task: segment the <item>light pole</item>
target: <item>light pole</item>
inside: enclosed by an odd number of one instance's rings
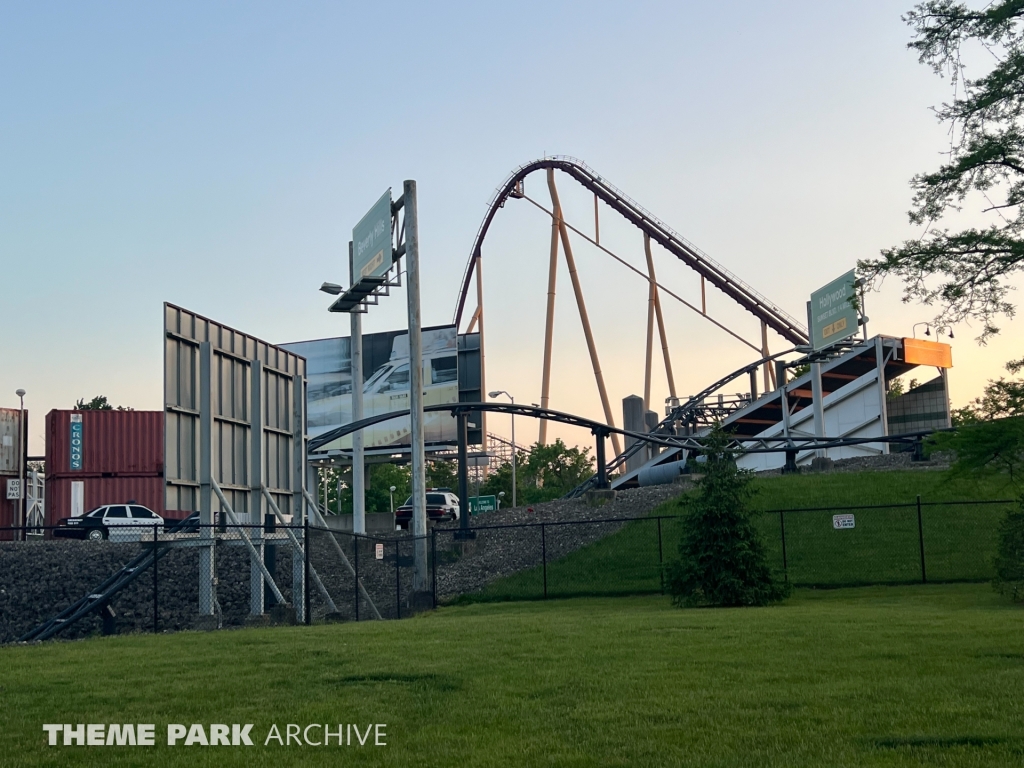
[[[516,450],[514,420],[514,413],[512,413],[511,418],[512,465],[512,506],[514,509],[517,505],[516,480]],[[513,405],[515,404],[514,397],[506,391],[493,391],[489,393],[489,397],[495,398],[501,395],[508,397]]]
[[[925,325],[925,336],[931,336],[930,323],[922,321],[913,325],[912,330],[913,338],[917,339],[916,338],[916,328],[921,325]]]
[[[505,491],[498,492],[497,509],[500,510],[500,504],[505,495]]]
[[[396,486],[392,485],[389,489],[390,503],[390,509],[392,516],[394,515],[393,498],[393,494],[396,490]]]
[[[25,450],[24,441],[25,435],[24,412],[24,397],[27,392],[23,389],[18,389],[15,394],[19,397],[20,404],[19,409],[19,433],[18,450],[19,482],[18,519],[20,525],[24,526],[24,507],[25,491],[24,462]],[[22,537],[24,540],[24,529],[23,527]]]

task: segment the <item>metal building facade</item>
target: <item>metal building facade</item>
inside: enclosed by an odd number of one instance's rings
[[[294,500],[301,495],[301,484],[296,482],[303,461],[305,360],[298,355],[167,302],[164,307],[165,362],[164,373],[166,510],[188,512],[200,509],[200,344],[210,343],[211,473],[237,515],[250,517],[253,491],[262,481],[284,515],[298,511]],[[252,432],[254,423],[262,433],[260,462],[262,478],[257,478],[253,466]],[[262,407],[254,414],[252,370],[260,370],[258,386]],[[215,512],[221,505],[214,499]]]

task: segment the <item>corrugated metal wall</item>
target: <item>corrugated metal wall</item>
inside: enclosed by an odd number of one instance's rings
[[[0,475],[10,475],[17,476],[19,470],[18,455],[19,440],[18,439],[19,409],[5,408],[0,408]],[[28,410],[25,414],[25,423],[28,424]]]
[[[263,482],[284,514],[292,513],[294,476],[293,457],[293,436],[294,376],[305,376],[305,358],[177,306],[165,303],[165,404],[166,506],[171,509],[197,510],[199,498],[199,342],[210,342],[213,360],[211,372],[212,448],[212,473],[237,515],[248,515],[251,495],[251,373],[253,360],[262,362],[263,424]],[[219,509],[219,501],[214,500],[214,510]]]
[[[20,411],[16,408],[0,408],[0,529],[17,525],[18,501],[6,499],[8,479],[17,478],[19,473],[19,431]],[[0,531],[0,540],[12,540],[16,538],[13,532]],[[25,435],[28,435],[28,411],[25,410]]]
[[[164,482],[162,477],[141,477],[137,476],[119,477],[78,477],[67,475],[47,480],[46,491],[46,525],[55,525],[63,518],[71,516],[72,482],[83,482],[84,512],[105,504],[124,503],[132,500],[167,518],[180,519],[188,514],[175,511],[165,515],[164,502]]]
[[[17,511],[17,500],[6,500],[6,478],[0,481],[0,529],[6,528],[15,525],[16,521],[15,518]],[[0,530],[0,541],[7,541],[16,539],[13,531]],[[5,475],[4,478],[11,476]]]
[[[56,525],[59,520],[72,514],[72,488],[74,482],[83,482],[83,513],[103,504],[122,503],[133,500],[166,517],[164,501],[164,420],[162,411],[86,411],[54,410],[46,415],[46,525]],[[77,468],[72,467],[72,416],[79,422],[81,439],[76,449]],[[171,513],[170,518],[182,516]]]
[[[54,410],[46,415],[46,478],[59,477],[67,474],[82,475],[112,474],[120,476],[131,475],[147,476],[162,475],[164,470],[163,415],[162,411],[84,411]],[[71,414],[81,416],[81,469],[75,470],[70,467],[71,447]]]

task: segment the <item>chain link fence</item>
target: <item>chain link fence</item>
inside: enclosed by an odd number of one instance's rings
[[[45,528],[26,538],[24,529],[0,529],[0,642],[121,633],[207,629],[274,623],[320,623],[405,618],[424,608],[456,603],[664,593],[664,565],[677,557],[684,523],[679,515],[636,518],[535,522],[475,527],[467,540],[456,527],[438,526],[419,539],[402,532],[371,537],[316,527],[190,526],[183,530],[122,532],[105,540],[53,538],[59,528]],[[1016,501],[929,501],[920,498],[896,504],[777,509],[753,516],[774,571],[795,586],[826,587],[991,580],[999,523]],[[415,584],[415,548],[425,551],[421,583]]]
[[[998,523],[1017,503],[1011,500],[973,501],[925,501],[919,497],[913,501],[895,504],[782,509],[760,513],[756,522],[774,565],[795,586],[827,587],[938,582],[984,581],[994,577],[992,562],[996,549]]]

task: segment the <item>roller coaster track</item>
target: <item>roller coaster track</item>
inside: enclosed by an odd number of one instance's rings
[[[534,171],[553,169],[566,173],[597,197],[717,288],[794,345],[807,344],[807,329],[798,321],[684,238],[580,160],[565,156],[551,156],[522,165],[511,174],[502,186],[497,189],[488,206],[487,213],[477,232],[461,286],[453,323],[460,327],[476,261],[481,256],[483,243],[495,215],[510,197],[516,197],[522,181]]]
[[[690,415],[705,407],[705,400],[733,381],[751,373],[762,366],[794,351],[790,349],[772,355],[748,364],[721,378],[697,394],[690,397],[683,403],[673,408],[670,412],[649,434],[655,435],[674,436],[676,423],[687,421]],[[633,456],[645,447],[645,441],[637,440],[624,451],[609,462],[606,470],[611,473],[623,466]],[[568,493],[564,498],[575,498],[583,495],[586,491],[596,487],[597,476],[594,475]]]

